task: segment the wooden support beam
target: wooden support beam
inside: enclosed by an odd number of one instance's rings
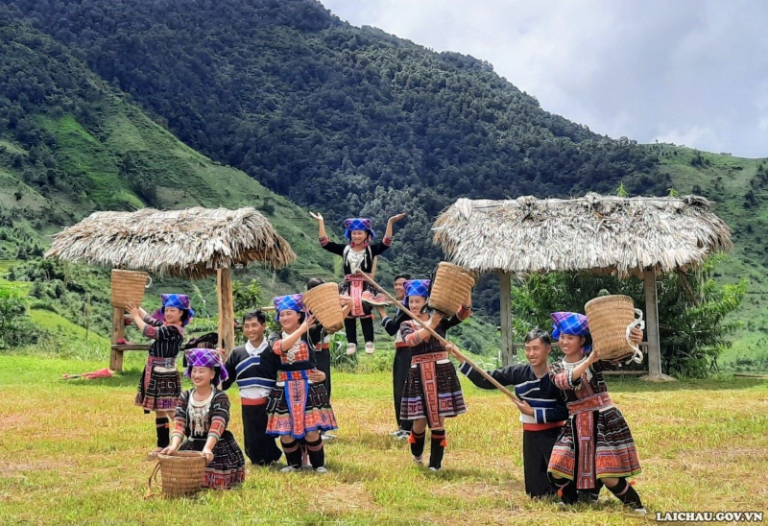
[[[114,348],[114,347],[120,339],[124,338],[125,329],[124,320],[124,308],[113,308],[111,339],[113,346],[110,351],[110,363],[109,368],[114,371],[119,372],[123,370],[123,352]]]
[[[656,273],[654,268],[644,269],[644,292],[646,307],[646,325],[648,345],[648,364],[649,370],[647,376],[643,377],[644,380],[655,381],[666,381],[674,379],[662,373],[662,369],[660,345],[659,320]]]
[[[230,351],[234,348],[235,337],[234,322],[234,307],[233,298],[232,271],[229,267],[217,270],[217,287],[219,318],[218,332],[219,342],[219,348],[225,349],[225,361],[228,356]]]
[[[500,281],[500,304],[501,326],[501,349],[503,366],[511,365],[514,361],[516,350],[513,338],[512,323],[511,300],[511,275],[503,271],[499,273]]]

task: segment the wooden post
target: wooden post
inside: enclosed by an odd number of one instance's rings
[[[229,353],[233,348],[235,339],[234,322],[233,286],[232,285],[232,272],[230,268],[226,268],[217,270],[217,288],[219,319],[218,330],[218,347],[225,349],[225,361]]]
[[[514,361],[516,351],[513,339],[511,301],[511,278],[510,273],[502,271],[499,273],[500,279],[500,306],[501,328],[501,344],[502,362],[503,366],[511,365]]]
[[[109,368],[114,371],[119,372],[123,370],[123,351],[114,348],[118,341],[124,337],[125,330],[124,319],[124,308],[113,308],[113,312],[111,338],[110,363]]]
[[[646,325],[648,345],[648,362],[649,370],[648,375],[641,379],[652,381],[666,381],[674,379],[662,373],[660,345],[659,320],[656,273],[654,268],[644,269],[644,292],[646,307]]]

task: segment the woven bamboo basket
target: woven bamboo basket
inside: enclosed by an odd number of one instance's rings
[[[303,294],[303,301],[307,308],[321,323],[328,333],[333,333],[337,332],[343,328],[344,323],[342,311],[340,303],[339,289],[337,283],[325,283],[315,287]]]
[[[584,306],[593,343],[593,349],[601,360],[623,360],[639,353],[638,348],[629,341],[629,331],[642,317],[642,311],[635,309],[632,298],[621,295],[612,295],[593,299]]]
[[[451,316],[457,313],[461,306],[466,300],[468,295],[475,283],[474,277],[467,271],[461,267],[447,262],[441,262],[438,266],[432,285],[431,291],[428,303],[429,307],[442,313],[446,316]]]
[[[126,308],[128,304],[132,303],[137,306],[141,305],[149,276],[143,272],[113,269],[111,275],[112,297],[112,306],[118,308]]]
[[[162,488],[163,496],[171,497],[191,496],[197,494],[202,488],[205,477],[206,460],[202,452],[192,451],[178,451],[172,455],[158,455],[158,462],[149,479],[147,495],[150,495],[153,481],[157,484],[158,470],[161,478],[159,484]]]

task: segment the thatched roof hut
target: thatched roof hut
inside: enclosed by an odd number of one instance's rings
[[[622,275],[650,268],[663,272],[700,265],[710,252],[727,250],[732,246],[729,226],[710,210],[710,203],[702,197],[624,198],[591,194],[579,199],[537,199],[529,196],[503,201],[460,199],[440,215],[434,225],[434,239],[452,262],[477,272],[498,271],[525,274],[537,272],[590,270],[615,271]]]
[[[164,211],[145,209],[134,212],[96,212],[77,224],[57,234],[46,257],[77,262],[127,269],[145,270],[155,274],[195,279],[217,274],[217,290],[219,309],[219,346],[231,351],[234,341],[234,313],[231,269],[257,262],[276,269],[295,261],[296,256],[287,241],[279,236],[267,219],[252,207],[235,210],[197,208]],[[124,332],[123,308],[115,308],[113,314],[112,349],[110,368],[117,370],[122,369],[122,352],[142,346],[117,344]]]
[[[656,293],[656,273],[696,267],[711,253],[731,249],[730,230],[726,223],[712,212],[710,202],[699,196],[622,198],[591,193],[576,199],[538,199],[528,196],[512,200],[478,200],[460,199],[441,214],[433,226],[435,243],[442,247],[447,259],[469,270],[481,273],[491,271],[501,273],[502,350],[507,361],[514,352],[510,330],[511,319],[509,290],[511,274],[523,275],[537,272],[568,271],[616,272],[621,276],[636,274],[644,277],[648,328],[650,377],[662,378],[658,332],[658,319]]]
[[[96,212],[77,224],[65,229],[56,235],[46,257],[118,268],[143,269],[156,274],[198,279],[217,273],[218,269],[239,267],[254,262],[260,262],[272,268],[278,268],[293,262],[296,257],[290,246],[274,229],[267,219],[252,207],[236,210],[195,208],[181,210],[163,211],[149,208],[133,212]]]

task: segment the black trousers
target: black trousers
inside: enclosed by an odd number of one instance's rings
[[[244,447],[246,456],[250,459],[253,464],[265,466],[275,461],[279,460],[282,455],[282,450],[277,446],[275,438],[266,434],[268,418],[266,410],[267,404],[260,405],[242,405],[242,416],[244,432]]]
[[[322,350],[320,351],[315,351],[315,357],[317,369],[325,373],[326,378],[323,384],[327,390],[329,401],[331,396],[331,354],[329,350]]]
[[[365,343],[366,342],[374,342],[374,333],[373,318],[369,316],[365,317],[359,318]],[[348,343],[352,343],[357,344],[357,339],[356,318],[348,317],[344,321],[346,334]]]
[[[523,431],[523,450],[525,490],[530,497],[543,497],[557,494],[557,489],[550,481],[548,477],[548,464],[555,444],[562,429],[560,427],[539,431]]]
[[[400,348],[396,348],[393,364],[393,387],[395,415],[399,428],[403,430],[411,431],[413,423],[411,420],[401,420],[400,415],[400,411],[403,394],[408,375],[411,364],[411,351],[410,347],[404,347]]]

